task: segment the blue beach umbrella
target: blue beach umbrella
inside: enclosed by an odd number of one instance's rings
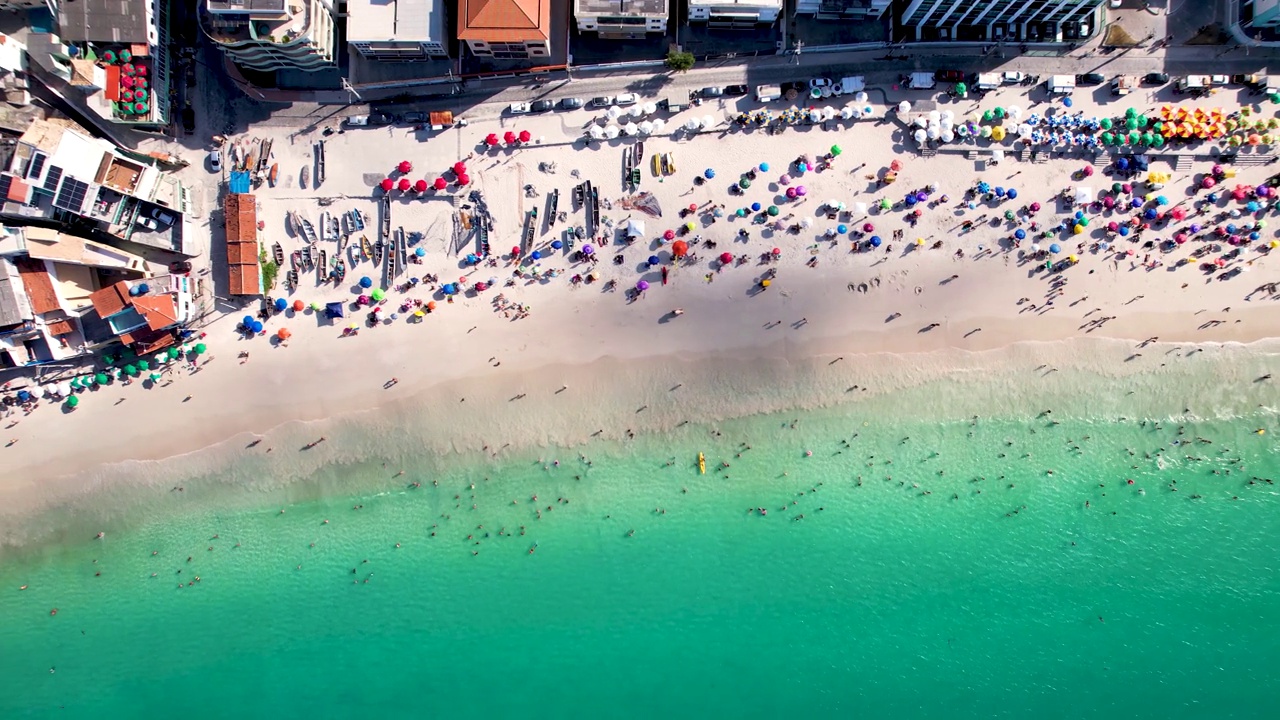
[[[760,172],[767,172],[770,170],[770,166],[768,162],[763,162],[758,165]]]
[[[716,175],[714,169],[708,168],[704,171],[704,177],[707,179],[713,179]]]
[[[257,334],[262,332],[264,328],[263,324],[259,321],[254,320],[251,327],[253,333]]]
[[[1025,239],[1026,235],[1026,231],[1020,228],[1015,231],[1014,235],[1016,239],[1022,240],[1020,239]]]
[[[278,311],[283,311],[287,308],[287,303],[285,299],[281,298],[277,298],[274,303],[275,309]]]
[[[1233,223],[1229,223],[1226,227],[1226,232],[1229,234],[1235,234],[1239,228]]]
[[[563,242],[559,240],[554,240],[551,244],[552,248],[558,250],[563,248]]]
[[[763,208],[759,202],[753,202],[750,207],[752,212],[758,212]]]
[[[990,192],[990,186],[987,182],[983,181],[978,184],[978,192],[984,194]]]
[[[1005,188],[998,186],[995,189],[995,195],[998,197],[1004,197],[1006,193]]]
[[[453,283],[448,283],[443,285],[441,289],[447,295],[451,295],[457,293],[457,286]]]
[[[660,262],[660,258],[656,255],[651,255],[648,259],[648,265],[653,266],[657,266]]]
[[[1249,238],[1251,241],[1255,241],[1259,239],[1260,239],[1260,233],[1256,232],[1252,232],[1249,234]]]
[[[423,257],[427,254],[424,248],[419,247],[415,249],[415,257]]]
[[[870,242],[873,247],[881,247],[883,240],[878,236],[871,236]]]
[[[371,278],[365,276],[360,278],[359,283],[360,288],[369,288],[373,285]]]
[[[844,234],[848,232],[848,228],[845,224],[841,224],[837,226],[837,233]]]
[[[916,205],[918,201],[913,193],[908,193],[905,197],[905,203],[908,207],[912,207]]]
[[[1246,208],[1248,212],[1252,213],[1256,212],[1260,209],[1260,205],[1255,201],[1251,201],[1247,203]]]
[[[1148,220],[1155,220],[1158,214],[1154,208],[1147,208],[1143,214],[1144,218]]]
[[[530,255],[531,259],[535,260],[539,260],[542,256],[539,250],[534,250]]]
[[[1010,199],[1016,199],[1018,196],[1018,191],[1014,188],[1009,188],[1006,193],[1006,197]]]
[[[1131,199],[1129,204],[1131,208],[1137,208],[1141,207],[1143,203],[1140,199],[1135,197]]]
[[[1128,225],[1121,225],[1118,232],[1122,237],[1126,237],[1131,233],[1130,229]]]
[[[1156,198],[1156,203],[1160,206],[1164,206],[1169,204],[1169,199],[1165,196],[1161,195]]]
[[[1068,107],[1072,107],[1073,106],[1073,102],[1072,98],[1068,97],[1063,100],[1063,102],[1064,106]]]
[[[1061,248],[1059,244],[1055,243],[1050,245],[1049,252],[1056,254],[1061,252]]]
[[[246,328],[250,328],[254,322],[254,317],[247,315],[242,318],[242,323]]]

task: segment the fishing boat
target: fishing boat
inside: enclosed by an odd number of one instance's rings
[[[301,233],[304,240],[309,243],[315,244],[318,240],[315,230],[310,221],[303,217],[298,216],[298,221],[301,228]]]
[[[323,211],[320,216],[319,223],[319,239],[322,241],[328,241],[334,239],[330,232],[330,216],[327,211]]]
[[[278,163],[273,163],[270,169],[268,177],[269,182],[272,187],[276,186],[278,175]]]
[[[661,154],[656,153],[652,158],[652,172],[654,177],[658,177],[662,175],[662,169]]]
[[[372,255],[373,262],[376,267],[382,264],[384,251],[384,241],[380,238],[373,244]]]
[[[704,453],[700,452],[698,454],[698,466],[701,474],[705,474],[706,470],[706,465]]]
[[[297,271],[291,270],[286,273],[286,286],[291,292],[297,289],[299,276]]]
[[[329,219],[331,239],[338,240],[343,234],[340,229],[339,217],[331,215]]]
[[[319,260],[317,266],[318,280],[322,283],[326,281],[329,269],[327,259],[327,253],[322,247],[319,251]]]
[[[387,277],[389,281],[395,278],[398,274],[399,270],[397,258],[398,254],[395,241],[393,239],[386,248],[387,266]]]
[[[302,258],[302,269],[310,269],[314,263],[314,258],[312,249],[310,245],[305,245],[300,251]]]
[[[398,265],[402,268],[407,266],[407,245],[405,233],[403,227],[398,227],[396,233],[396,248]]]
[[[295,273],[302,269],[302,252],[299,250],[295,250],[290,254],[291,268]]]
[[[362,257],[365,260],[370,260],[373,256],[373,250],[370,242],[366,235],[361,235],[359,244]]]
[[[283,249],[280,243],[276,241],[273,245],[272,251],[273,253],[273,259],[277,267],[284,267],[285,257]]]
[[[356,231],[363,231],[365,228],[365,224],[363,214],[359,209],[354,209],[352,212]]]
[[[346,262],[340,257],[338,257],[335,262],[331,275],[336,284],[340,284],[345,277],[346,271]]]
[[[310,170],[309,166],[303,166],[300,172],[299,182],[302,189],[307,189],[310,177]]]
[[[243,169],[247,171],[252,172],[256,170],[259,161],[261,146],[260,142],[258,143],[254,143],[245,160],[244,167]]]

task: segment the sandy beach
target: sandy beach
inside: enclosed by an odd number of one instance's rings
[[[363,325],[364,310],[349,315],[363,327],[356,336],[311,312],[278,314],[267,323],[267,337],[246,338],[235,329],[244,310],[229,311],[203,329],[210,349],[197,372],[180,371],[156,388],[110,386],[91,393],[73,413],[49,406],[11,417],[0,485],[0,525],[107,490],[120,477],[149,477],[147,469],[167,458],[191,476],[212,471],[218,455],[197,452],[221,443],[224,452],[274,452],[261,466],[266,473],[294,466],[298,474],[364,451],[320,445],[302,461],[298,453],[335,423],[388,421],[411,411],[425,417],[421,442],[444,448],[581,442],[761,411],[855,401],[865,387],[873,395],[981,374],[991,368],[1096,373],[1122,378],[1173,373],[1171,357],[1182,359],[1177,382],[1191,395],[1210,397],[1222,387],[1191,388],[1198,362],[1250,390],[1235,399],[1247,408],[1271,396],[1253,381],[1276,369],[1270,341],[1280,333],[1273,295],[1257,288],[1278,279],[1264,245],[1277,234],[1271,227],[1226,266],[1247,271],[1226,282],[1177,261],[1206,243],[1197,239],[1167,254],[1113,237],[1110,252],[1088,247],[1107,238],[1106,222],[1129,216],[1099,212],[1085,234],[1060,241],[1080,262],[1051,275],[1010,241],[1015,227],[1052,227],[1072,213],[1054,199],[1066,187],[1110,188],[1101,165],[1084,181],[1071,176],[1092,163],[1076,155],[1035,164],[1010,158],[981,168],[961,153],[920,158],[897,121],[838,121],[835,132],[809,125],[775,135],[734,129],[646,138],[641,189],[657,196],[665,215],[654,219],[620,208],[622,158],[635,139],[580,143],[583,125],[602,114],[579,111],[546,116],[469,117],[470,124],[420,138],[404,127],[356,130],[326,137],[327,179],[320,189],[299,190],[297,176],[319,134],[274,137],[283,182],[257,190],[267,245],[280,241],[287,255],[300,244],[286,229],[289,211],[319,219],[318,198],[335,199],[326,209],[338,213],[357,207],[376,219],[377,183],[407,159],[428,183],[467,155],[473,190],[480,190],[494,215],[496,267],[469,267],[450,246],[454,190],[420,197],[393,192],[393,226],[426,233],[424,261],[400,277],[438,274],[442,281],[499,279],[499,287],[450,302],[426,289],[388,293],[391,310],[411,297],[440,303],[420,324],[400,318],[372,328]],[[564,274],[505,286],[515,266],[505,255],[519,240],[524,214],[559,188],[561,210],[582,180],[595,182],[614,227],[642,219],[647,235],[628,248],[611,238],[600,250],[599,282],[574,286],[569,279],[594,268],[550,247],[566,227],[540,224],[535,246],[547,253],[539,267]],[[787,225],[813,217],[828,197],[848,204],[893,201],[933,183],[950,202],[928,207],[914,227],[902,208],[832,220],[820,217],[798,233],[772,231],[732,212],[753,202],[778,206]],[[693,233],[717,247],[689,244],[699,260],[671,266],[661,234],[682,224],[681,206],[725,204],[726,218],[699,213]],[[346,283],[316,287],[313,273],[304,273],[298,291],[273,295],[308,303],[356,299],[356,278],[382,276],[364,263],[348,269]],[[808,190],[803,200],[788,200],[777,179],[799,155],[820,158],[834,144],[844,149],[831,168],[793,180]],[[1150,169],[1174,173],[1161,192],[1189,211],[1206,193],[1191,189],[1210,162],[1179,172],[1160,160]],[[828,228],[868,224],[885,240],[883,247],[852,253],[850,237],[827,238]],[[955,207],[978,181],[1019,189],[1018,200]],[[488,133],[525,129],[536,138],[529,146],[488,150],[478,147]],[[668,117],[668,130],[695,116],[723,117],[728,100]],[[648,157],[673,152],[678,171],[659,180],[649,171]],[[763,162],[772,168],[740,196],[726,187]],[[531,309],[526,318],[505,317],[492,303],[498,293]],[[1262,184],[1272,171],[1242,166],[1231,184]],[[1197,218],[1148,229],[1141,239],[1167,238]],[[876,181],[895,158],[904,164],[895,183],[878,187]],[[1003,212],[1041,202],[1041,212],[1005,223]],[[668,285],[644,261],[655,252],[671,270]],[[1020,101],[1012,89],[986,97],[981,108]],[[761,382],[790,389],[766,396],[751,389]],[[642,278],[652,285],[638,300],[626,294]],[[959,225],[984,215],[989,221],[962,235]],[[1109,103],[1105,114],[1117,116],[1136,101]],[[280,326],[293,333],[286,346],[270,340]],[[1188,102],[1235,109],[1221,97]],[[1202,222],[1240,203],[1224,199]],[[697,186],[692,180],[710,167],[717,177]],[[748,258],[721,268],[721,252]],[[776,263],[757,260],[776,246],[782,251]],[[777,271],[767,290],[758,284],[769,268]],[[977,105],[964,100],[951,106],[963,115]],[[580,211],[569,213],[568,228],[584,224]],[[671,390],[687,382],[689,397]]]

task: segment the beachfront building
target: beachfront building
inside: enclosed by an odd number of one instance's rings
[[[92,294],[119,281],[151,278],[155,268],[141,257],[120,249],[46,228],[0,226],[0,369],[66,360],[84,354],[97,344],[112,339],[114,335],[98,331],[100,323],[85,316],[92,308]]]
[[[1065,42],[1089,37],[1098,28],[1097,15],[1105,0],[990,0],[980,3],[963,0],[897,0],[901,11],[897,13],[901,30],[909,39],[930,41],[939,40],[964,40]]]
[[[690,23],[705,23],[710,29],[753,29],[763,25],[770,25],[776,22],[783,9],[785,0],[689,0],[688,9],[688,19]]]
[[[169,61],[168,0],[75,0],[59,2],[57,10],[58,34],[34,33],[28,36],[27,42],[34,72],[38,78],[79,110],[101,120],[104,126],[117,125],[156,131],[169,125]],[[100,73],[73,69],[73,60],[84,60],[101,69]],[[138,90],[142,90],[141,100],[135,97]]]
[[[819,20],[862,20],[880,18],[891,6],[893,0],[797,0],[795,12],[797,16],[805,15],[812,16]]]
[[[40,9],[44,9],[48,10],[51,16],[56,14],[58,6],[58,0],[0,0],[0,11],[7,10],[14,11]]]
[[[224,211],[228,276],[228,294],[235,296],[255,296],[264,294],[260,265],[260,247],[258,239],[256,198],[253,194],[229,193],[224,197]]]
[[[76,227],[81,234],[92,234],[110,244],[124,243],[188,257],[198,254],[194,231],[188,225],[189,190],[150,162],[125,155],[105,140],[90,137],[76,130],[69,121],[51,119],[35,121],[16,143],[8,169],[0,173],[0,216],[27,224],[39,224],[52,227]]]
[[[329,0],[203,0],[199,16],[202,30],[237,66],[250,70],[268,72],[280,70],[322,71],[336,67],[337,30],[333,5]]]
[[[551,53],[550,31],[551,25],[551,0],[458,0],[458,38],[477,57],[501,60],[550,58]]]
[[[191,279],[185,275],[174,275],[137,281],[122,280],[95,292],[89,297],[94,311],[87,315],[104,324],[110,342],[119,342],[130,347],[140,354],[153,352],[175,344],[177,331],[192,318]]]
[[[1280,0],[1245,0],[1243,5],[1251,10],[1252,15],[1248,25],[1257,28],[1273,28],[1280,27]]]
[[[27,47],[11,36],[0,33],[0,92],[3,92],[3,100],[13,106],[24,106],[30,104],[30,95],[28,90],[27,55]]]
[[[670,0],[575,0],[573,9],[579,33],[596,33],[600,38],[613,39],[643,39],[650,33],[665,35],[667,28]]]
[[[440,0],[347,0],[346,38],[350,48],[365,58],[382,61],[417,61],[448,56],[445,2]]]

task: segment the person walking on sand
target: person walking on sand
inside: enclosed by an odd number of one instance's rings
[[[384,389],[388,389],[398,384],[398,378],[393,377],[384,384]]]

